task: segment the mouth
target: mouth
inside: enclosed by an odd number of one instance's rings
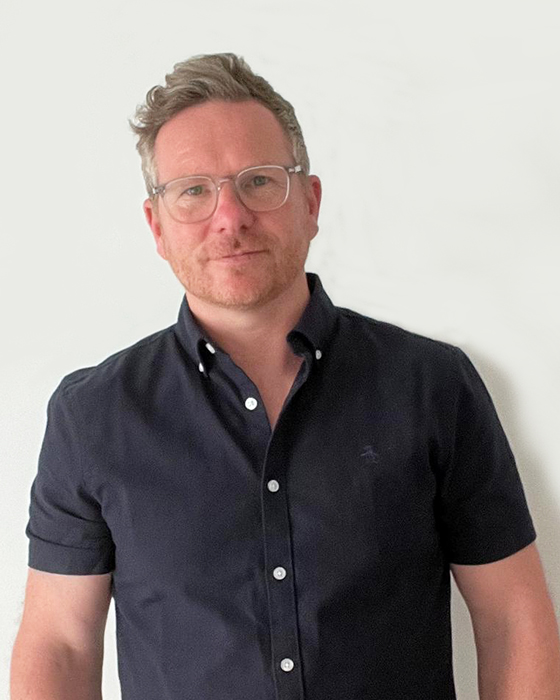
[[[240,251],[227,255],[217,258],[218,261],[234,261],[249,260],[257,255],[266,252],[263,250],[256,250],[252,251]]]

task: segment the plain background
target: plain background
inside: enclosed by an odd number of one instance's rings
[[[62,376],[79,367],[95,364],[110,354],[175,321],[183,290],[157,255],[140,207],[144,196],[139,160],[127,121],[152,85],[161,82],[174,63],[197,53],[238,52],[295,106],[307,141],[313,171],[323,179],[324,195],[319,236],[314,240],[307,269],[318,272],[335,303],[463,347],[486,381],[516,455],[538,534],[538,542],[557,611],[560,603],[559,517],[560,339],[559,313],[560,147],[560,20],[556,1],[408,1],[374,2],[159,1],[3,1],[0,9],[1,133],[1,258],[2,350],[0,400],[2,478],[0,490],[2,589],[0,600],[0,697],[7,697],[9,660],[22,609],[27,557],[26,523],[29,494],[44,429],[46,402]],[[453,605],[456,678],[460,700],[476,699],[474,648],[468,613],[457,593]],[[107,700],[119,698],[112,607],[107,627],[104,689]]]

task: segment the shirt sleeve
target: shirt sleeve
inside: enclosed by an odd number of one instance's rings
[[[445,473],[440,491],[439,514],[444,548],[450,562],[461,564],[481,564],[499,560],[513,554],[535,540],[536,534],[514,457],[490,396],[481,378],[465,353],[458,348],[454,348],[458,359],[457,380],[453,409],[450,414],[452,434]]]
[[[52,396],[48,404],[47,426],[39,458],[38,470],[32,485],[28,521],[26,533],[29,539],[28,567],[52,573],[81,575],[109,573],[114,567],[114,546],[109,529],[102,516],[100,503],[93,497],[85,479],[81,441],[83,437],[78,426],[76,413],[72,408],[70,397],[63,390],[61,385]]]

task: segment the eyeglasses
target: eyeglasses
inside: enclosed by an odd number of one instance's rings
[[[290,175],[303,172],[301,166],[264,165],[247,168],[230,177],[219,178],[203,175],[195,175],[176,179],[152,189],[152,197],[160,196],[167,211],[174,220],[181,223],[196,223],[211,217],[217,207],[219,193],[225,182],[231,181],[239,199],[249,210],[257,212],[271,211],[279,208],[287,201],[290,190]]]

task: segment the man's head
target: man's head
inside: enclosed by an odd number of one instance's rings
[[[309,164],[301,131],[291,106],[261,78],[254,75],[242,60],[230,54],[194,58],[177,65],[164,87],[155,87],[148,94],[146,104],[138,109],[135,130],[140,136],[138,147],[150,196],[144,203],[145,214],[154,236],[159,254],[169,263],[191,299],[222,307],[251,309],[260,306],[284,294],[286,298],[305,283],[304,265],[310,242],[316,233],[321,191],[319,178],[307,175]],[[285,178],[286,200],[277,207],[261,206],[242,189],[237,174],[249,168],[278,165],[276,172]],[[260,197],[268,180],[259,173],[246,184]],[[187,215],[205,196],[215,202],[215,209],[202,207],[204,217]],[[191,176],[208,176],[194,181]],[[217,198],[215,184],[220,187]]]

